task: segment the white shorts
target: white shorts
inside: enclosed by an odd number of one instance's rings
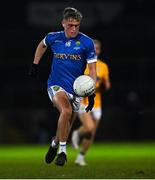
[[[94,108],[89,112],[91,112],[94,119],[96,120],[100,120],[102,115],[102,109],[100,108]],[[86,113],[85,109],[86,107],[86,105],[82,104],[80,105],[79,114]]]
[[[71,94],[67,92],[61,87],[59,86],[55,85],[53,86],[52,86],[47,89],[50,100],[53,102],[53,98],[57,93],[62,91],[65,92],[72,106],[74,112],[78,112],[80,108],[80,104],[81,98]]]

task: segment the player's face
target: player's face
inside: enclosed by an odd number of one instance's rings
[[[99,56],[101,52],[101,45],[99,43],[95,43],[95,45],[96,55]]]
[[[70,18],[71,19],[65,20],[62,21],[62,25],[64,28],[65,33],[68,38],[76,37],[79,32],[80,22],[74,19]]]

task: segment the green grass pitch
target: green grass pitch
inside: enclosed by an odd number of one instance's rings
[[[46,164],[44,161],[44,157],[47,150],[48,146],[42,145],[28,145],[16,146],[10,145],[0,146],[0,178],[25,179],[29,178],[36,179],[47,179],[45,178],[54,179],[99,179],[97,178],[106,179],[115,179],[120,178],[137,179],[150,179],[148,178],[155,179],[155,143],[148,142],[150,143],[111,143],[93,144],[91,148],[86,157],[86,160],[89,166],[81,167],[77,166],[73,163],[78,152],[74,150],[68,145],[67,149],[68,151],[68,160],[67,164],[63,167],[57,167],[54,163],[50,164]]]

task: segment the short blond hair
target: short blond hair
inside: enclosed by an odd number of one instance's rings
[[[77,21],[81,21],[82,19],[82,15],[80,11],[72,7],[66,7],[63,12],[63,19],[67,19],[71,18],[77,20]]]
[[[96,39],[94,39],[94,43],[96,44],[100,44],[98,45],[102,46],[102,44],[100,40]]]

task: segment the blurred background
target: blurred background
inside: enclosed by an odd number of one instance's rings
[[[0,144],[11,143],[45,143],[49,142],[49,138],[55,134],[56,127],[57,123],[58,113],[52,106],[47,94],[46,87],[46,82],[50,68],[50,52],[48,51],[41,61],[40,68],[40,76],[38,80],[34,80],[28,77],[29,68],[33,60],[35,50],[38,44],[48,32],[62,30],[61,24],[62,10],[67,6],[73,6],[81,11],[84,17],[81,27],[81,31],[93,38],[101,39],[103,46],[103,52],[102,56],[109,66],[112,85],[111,91],[103,93],[103,114],[101,123],[96,136],[96,141],[132,141],[155,140],[155,80],[154,82],[155,57],[154,53],[155,27],[154,19],[155,15],[155,7],[153,1],[143,0],[122,0],[70,1],[54,0],[50,1],[28,0],[23,0],[19,2],[14,1],[3,1],[0,8],[1,37],[0,50],[0,80],[1,84],[0,93]],[[79,124],[78,118],[72,128],[76,128]]]

